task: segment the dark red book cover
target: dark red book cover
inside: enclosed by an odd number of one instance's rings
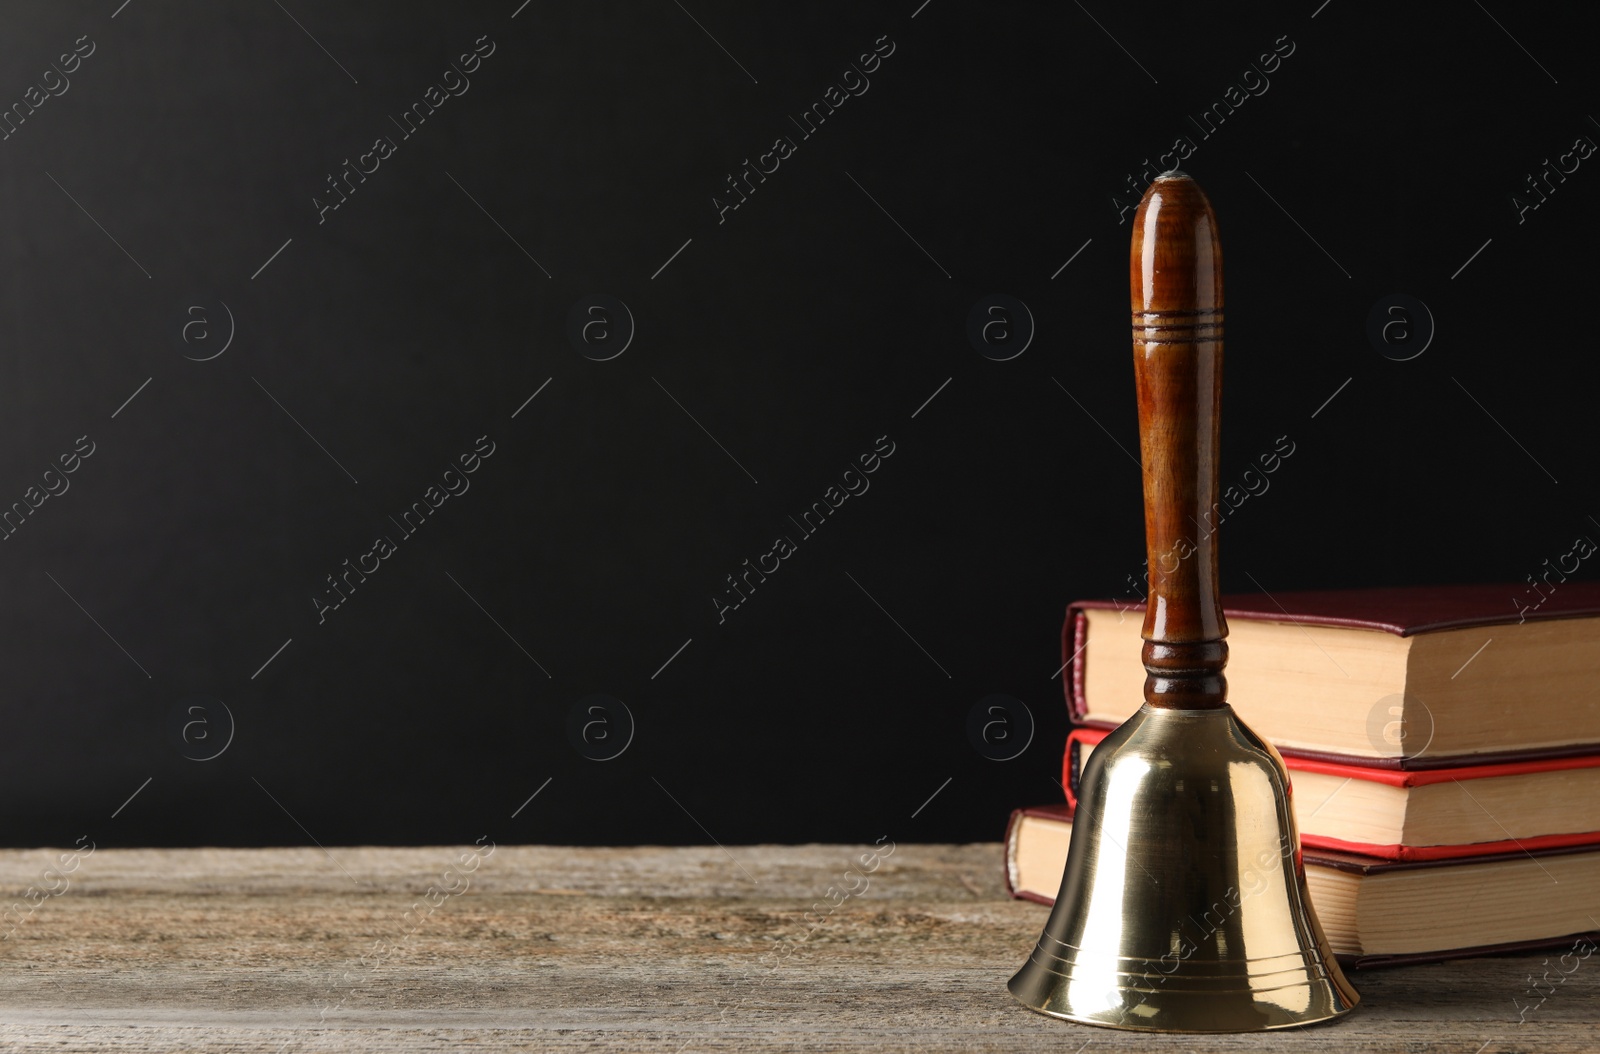
[[[1505,584],[1404,587],[1230,595],[1221,598],[1226,619],[1259,620],[1382,631],[1404,637],[1433,631],[1525,621],[1600,616],[1600,582],[1564,582],[1537,606],[1518,608],[1516,598],[1533,599],[1531,587]],[[1144,614],[1145,604],[1101,599],[1078,601],[1069,605],[1062,631],[1063,683],[1071,721],[1088,727],[1115,728],[1115,723],[1085,720],[1084,676],[1087,638],[1085,610],[1112,610]],[[1577,744],[1540,750],[1454,756],[1354,758],[1336,753],[1279,747],[1286,760],[1291,757],[1402,770],[1422,770],[1541,758],[1570,757],[1600,752],[1600,744]]]
[[[1516,953],[1568,945],[1581,938],[1600,939],[1600,930],[1523,941],[1398,955],[1337,955],[1342,966],[1357,968],[1439,962],[1454,959]],[[1302,852],[1305,863],[1360,874],[1373,874],[1387,871],[1435,868],[1521,858],[1528,855],[1520,851],[1455,860],[1407,861],[1382,860],[1356,854],[1304,847]],[[1008,822],[1005,840],[1004,878],[1007,891],[1014,898],[1052,906],[1054,897],[1016,889],[1012,874],[1012,860],[1018,826],[1024,817],[1033,817],[1071,823],[1075,807],[1064,802],[1022,808],[1013,811]],[[1547,849],[1531,854],[1539,857],[1596,851],[1591,848],[1573,846]]]

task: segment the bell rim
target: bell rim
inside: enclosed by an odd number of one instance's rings
[[[1347,983],[1341,985],[1328,978],[1307,981],[1301,987],[1317,993],[1322,998],[1312,1000],[1320,1009],[1297,1014],[1277,1006],[1271,1012],[1252,1008],[1248,1012],[1256,1020],[1206,1027],[1203,1021],[1167,1026],[1128,1020],[1127,1012],[1118,1020],[1076,1013],[1069,1010],[1053,1010],[1033,1003],[1018,992],[1017,987],[1024,979],[1026,967],[1008,982],[1007,990],[1020,1006],[1043,1016],[1079,1024],[1122,1031],[1136,1031],[1170,1034],[1245,1034],[1250,1032],[1283,1030],[1320,1024],[1344,1017],[1359,1007],[1361,1000],[1359,993]],[[1215,1019],[1217,993],[1207,999],[1186,998],[1166,1001],[1173,1011],[1182,1010],[1177,1004],[1205,1005],[1211,1012],[1205,1016]],[[1234,993],[1241,996],[1256,994],[1251,988],[1241,988]],[[1265,1013],[1279,1019],[1264,1024],[1258,1019]]]
[[[1358,1008],[1358,1002],[1319,1016],[1313,1016],[1266,1024],[1253,1024],[1246,1029],[1235,1027],[1210,1028],[1189,1026],[1179,1027],[1165,1027],[1123,1022],[1113,1022],[1040,1008],[1019,999],[1018,1003],[1030,1011],[1046,1017],[1077,1024],[1117,1031],[1132,1031],[1173,1035],[1240,1035],[1263,1031],[1279,1031],[1323,1024],[1343,1018]]]

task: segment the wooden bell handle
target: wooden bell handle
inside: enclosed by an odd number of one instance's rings
[[[1226,624],[1220,604],[1217,563],[1219,412],[1223,350],[1223,269],[1215,217],[1209,201],[1191,177],[1172,171],[1156,178],[1144,195],[1134,221],[1130,260],[1132,331],[1140,427],[1149,583],[1142,656],[1147,673],[1144,697],[1149,705],[1177,709],[1211,709],[1226,705]]]

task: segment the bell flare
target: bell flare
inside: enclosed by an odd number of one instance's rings
[[[1286,771],[1276,750],[1249,730],[1227,706],[1202,711],[1157,708],[1146,705],[1093,751],[1082,775],[1068,858],[1057,900],[1037,946],[1008,987],[1030,1009],[1075,1022],[1126,1029],[1168,1032],[1245,1032],[1301,1026],[1343,1015],[1360,1001],[1332,955],[1307,893]]]

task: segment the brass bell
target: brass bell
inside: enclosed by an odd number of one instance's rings
[[[1150,184],[1134,220],[1130,270],[1150,586],[1144,627],[1145,705],[1095,749],[1082,775],[1069,854],[1058,897],[1037,947],[1008,986],[1018,1001],[1039,1012],[1085,1024],[1164,1032],[1243,1032],[1299,1026],[1345,1014],[1360,1000],[1335,961],[1309,901],[1286,771],[1276,750],[1241,723],[1226,702],[1226,626],[1219,599],[1214,527],[1202,536],[1200,524],[1215,523],[1223,321],[1223,271],[1215,218],[1207,197],[1187,175],[1171,171]]]

